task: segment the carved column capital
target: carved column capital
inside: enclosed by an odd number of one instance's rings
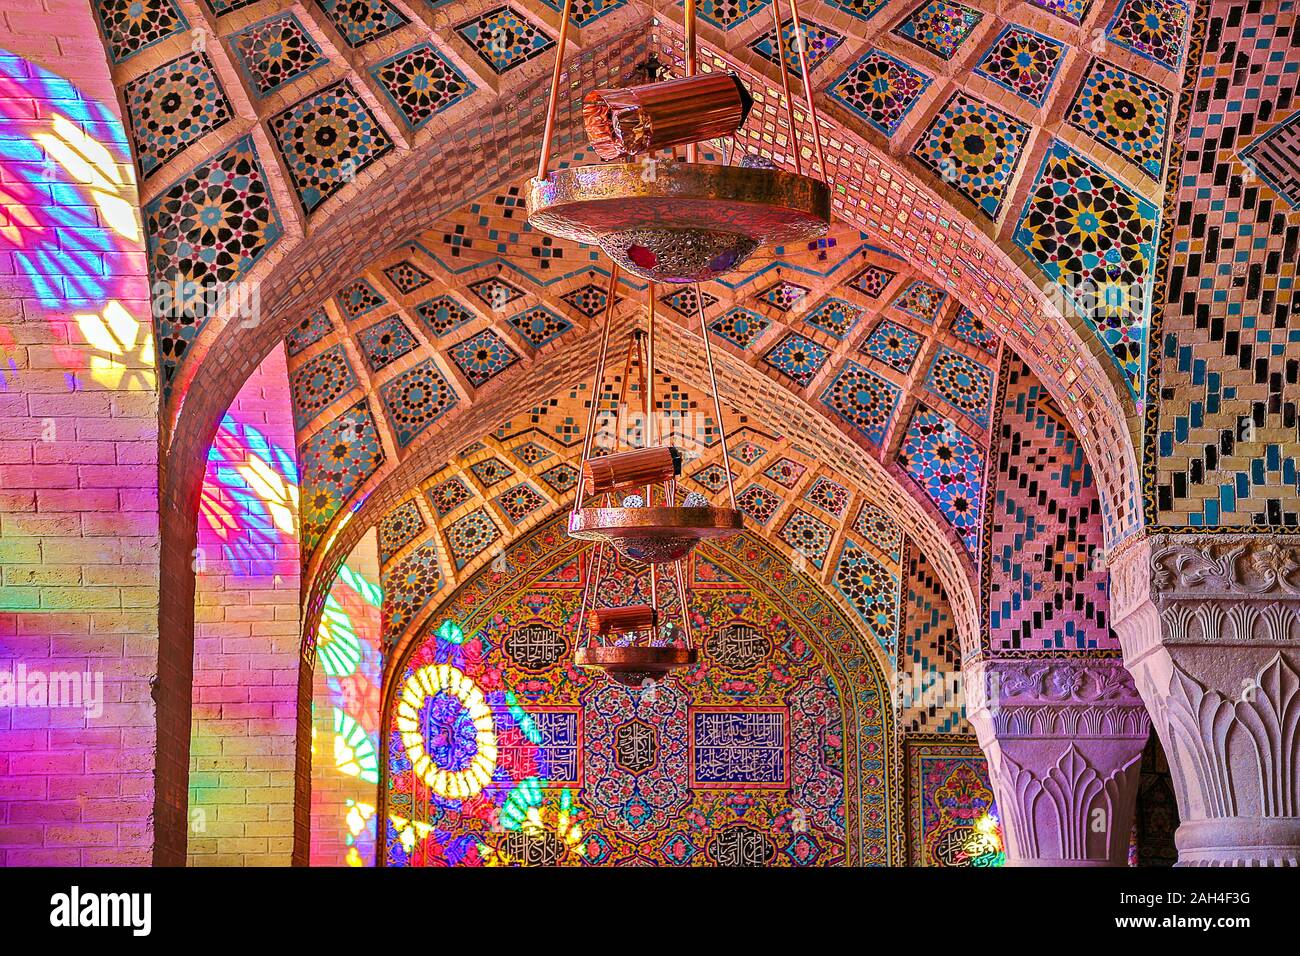
[[[1181,865],[1300,865],[1300,770],[1295,763],[1300,730],[1300,536],[1154,534],[1116,549],[1109,562],[1112,578],[1112,616],[1128,666],[1147,705],[1171,766],[1182,822],[1177,837]]]
[[[988,759],[1011,866],[1093,866],[1126,864],[1142,753],[1150,729],[1147,715],[1129,674],[1118,659],[1064,657],[1028,660],[981,660],[965,667],[968,714]]]

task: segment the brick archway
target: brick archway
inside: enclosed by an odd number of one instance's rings
[[[238,281],[261,292],[261,311],[253,324],[218,313],[195,332],[187,347],[187,360],[170,367],[161,482],[162,558],[161,636],[182,657],[192,641],[193,609],[190,562],[204,455],[222,414],[243,380],[313,303],[346,279],[349,272],[391,246],[390,237],[424,228],[478,190],[465,179],[485,155],[497,159],[498,180],[527,172],[528,156],[509,152],[509,144],[537,140],[536,95],[519,123],[511,96],[525,89],[528,71],[477,77],[498,97],[490,106],[395,134],[396,148],[358,174],[321,213],[302,207],[274,138],[273,116],[294,97],[253,89],[242,81],[230,38],[264,13],[255,10],[220,19],[182,0],[194,34],[224,39],[202,50],[225,81],[228,116],[179,154],[159,161],[168,174],[144,185],[145,208],[168,202],[174,173],[232,143],[261,157],[265,193],[277,204],[281,238],[239,270]],[[1007,219],[996,229],[970,215],[976,206],[918,162],[833,105],[823,117],[838,215],[877,236],[921,273],[989,321],[1026,360],[1063,407],[1068,407],[1100,486],[1109,539],[1119,540],[1140,526],[1134,407],[1087,323],[1042,296],[1034,267],[1012,241]],[[632,2],[597,26],[586,26],[572,72],[584,86],[613,81],[653,45],[670,55],[678,41],[675,26],[659,20],[646,38],[644,8]],[[150,43],[115,33],[111,20],[103,20],[112,61],[128,102],[150,63],[160,64],[193,46],[185,18],[174,18],[148,37]],[[770,154],[769,136],[784,137],[759,43],[742,56],[719,38],[715,64],[734,63],[762,92],[765,130],[745,142]],[[345,51],[322,76],[359,76],[376,56],[355,52],[376,37],[352,38],[314,13],[312,27],[327,50]],[[160,721],[176,723],[187,710],[188,671],[181,663],[166,666],[159,696]],[[160,770],[159,828],[179,826],[174,809],[184,805],[182,777]],[[1026,196],[1032,188],[1027,170],[1056,149],[1045,133],[1025,155],[1014,196]],[[357,95],[373,110],[382,96],[368,78]],[[891,5],[878,24],[903,29],[901,5]],[[527,4],[544,31],[557,19],[553,11]],[[562,118],[561,142],[572,140],[575,117],[571,109]],[[430,173],[431,158],[440,158],[455,182]],[[395,30],[428,26],[401,12]],[[1099,22],[1112,5],[1103,4],[1090,15]],[[941,65],[937,73],[951,80],[953,69]]]

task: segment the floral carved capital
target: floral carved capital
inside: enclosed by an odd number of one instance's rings
[[[1150,541],[1151,596],[1159,605],[1171,600],[1209,597],[1242,598],[1268,597],[1273,600],[1300,600],[1300,536],[1204,535],[1153,535]]]

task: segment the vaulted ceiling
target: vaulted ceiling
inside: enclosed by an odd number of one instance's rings
[[[304,508],[304,538],[319,571],[342,559],[326,556],[389,512],[461,448],[587,374],[604,268],[589,249],[546,239],[523,227],[518,188],[534,158],[560,3],[226,0],[95,0],[138,155],[153,276],[238,291],[218,306],[154,316],[171,418],[175,499],[196,482],[190,462],[248,370],[288,331],[305,473],[342,427],[363,466],[329,469],[321,509]],[[1008,5],[976,0],[808,0],[802,5],[838,224],[826,244],[774,251],[752,274],[706,288],[706,318],[722,351],[724,398],[770,434],[791,434],[771,419],[809,425],[803,444],[845,473],[893,477],[870,483],[883,506],[959,566],[978,516],[963,516],[961,482],[937,481],[931,457],[939,440],[975,475],[984,447],[996,340],[1022,354],[1065,408],[1095,464],[1112,535],[1136,524],[1135,402],[1145,375],[1146,296],[1091,312],[1049,290],[1149,286],[1172,97],[1182,69],[1188,17],[1182,0],[1036,0]],[[634,81],[646,60],[681,61],[680,6],[579,1],[559,134],[571,161],[582,162],[574,93]],[[776,33],[768,3],[702,3],[705,69],[738,68],[756,96],[755,112],[732,146],[793,165],[791,129],[778,102]],[[662,367],[685,387],[700,388],[694,320],[681,298],[660,304],[669,319]],[[809,116],[795,109],[802,167],[815,169]],[[622,310],[639,310],[642,293],[628,284]],[[509,287],[501,310],[480,290]],[[787,68],[792,67],[788,4],[783,5]]]

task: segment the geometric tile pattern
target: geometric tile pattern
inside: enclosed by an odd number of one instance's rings
[[[268,124],[280,149],[304,209],[309,213],[315,210],[329,197],[355,179],[357,174],[394,147],[391,139],[347,81],[341,81],[311,96],[272,118]]]
[[[542,473],[539,477],[559,494],[564,494],[576,486],[579,474],[576,468],[566,462],[561,462]]]
[[[341,35],[348,46],[354,49],[392,32],[409,22],[403,14],[385,0],[315,0]]]
[[[548,501],[534,488],[529,483],[525,482],[514,486],[494,499],[498,505],[506,514],[513,524],[518,524],[530,514],[543,507]]]
[[[899,462],[944,515],[973,556],[977,555],[982,498],[984,453],[980,445],[964,433],[955,423],[936,412],[919,405],[909,424],[899,455]]]
[[[627,0],[574,0],[572,6],[571,21],[575,26],[584,27],[610,12],[623,6]],[[562,0],[542,0],[549,6],[557,12],[562,12],[564,4]]]
[[[780,280],[756,294],[756,297],[782,312],[789,312],[800,307],[810,290],[787,280]]]
[[[869,265],[849,280],[849,285],[870,298],[875,299],[879,297],[897,273],[876,265]]]
[[[543,306],[538,306],[510,317],[507,321],[529,341],[534,348],[539,348],[573,327],[572,322]]]
[[[285,339],[287,354],[291,357],[298,355],[307,348],[327,335],[332,331],[332,326],[325,309],[316,309],[290,330]]]
[[[821,403],[851,424],[872,444],[879,446],[882,442],[902,392],[898,387],[856,363],[849,361],[821,395]]]
[[[886,320],[880,322],[859,348],[862,352],[879,360],[904,373],[910,370],[925,339],[910,329],[891,321]]]
[[[1177,69],[1182,57],[1182,48],[1189,15],[1185,0],[1124,0],[1107,27],[1107,37],[1116,44],[1170,69]]]
[[[962,341],[992,354],[996,354],[999,341],[998,335],[985,324],[984,320],[964,306],[959,308],[953,320],[950,330],[953,335]]]
[[[836,564],[833,580],[835,586],[854,609],[892,662],[896,660],[899,611],[899,578],[866,550],[851,540],[847,540]]]
[[[1171,225],[1156,272],[1165,279],[1154,299],[1160,316],[1151,333],[1153,371],[1147,397],[1147,460],[1155,464],[1144,487],[1149,522],[1180,529],[1214,527],[1295,532],[1300,525],[1300,330],[1300,223],[1287,207],[1276,176],[1252,167],[1250,144],[1298,130],[1295,107],[1300,101],[1300,70],[1295,65],[1295,13],[1279,15],[1276,5],[1231,6],[1232,17],[1216,19],[1192,48],[1199,55],[1185,67],[1189,89],[1185,134],[1178,136],[1182,159],[1169,164],[1163,222]],[[1288,150],[1292,168],[1298,153]]]
[[[188,22],[172,0],[94,0],[94,8],[103,30],[112,62],[118,63],[167,37],[188,29]]]
[[[712,463],[691,475],[692,479],[706,489],[716,493],[726,487],[727,479],[727,470],[717,463]],[[736,477],[732,472],[732,478]]]
[[[428,284],[433,281],[431,277],[410,262],[402,261],[383,270],[385,275],[403,295],[409,294]]]
[[[401,505],[389,512],[380,522],[378,528],[378,541],[380,564],[385,564],[402,548],[425,530],[426,525],[416,502],[412,500]]]
[[[1032,4],[1053,13],[1062,18],[1076,25],[1082,23],[1088,14],[1093,4],[1093,0],[1027,0]]]
[[[988,428],[992,391],[993,374],[991,370],[960,353],[941,347],[936,353],[927,373],[924,386],[927,391],[939,397],[964,413],[983,428]]]
[[[961,648],[955,619],[941,581],[921,549],[910,544],[904,571],[900,658],[898,665],[907,692],[900,701],[901,723],[905,731],[951,734],[972,733],[966,720],[959,676],[961,669]]]
[[[974,72],[994,82],[1037,106],[1043,106],[1064,55],[1064,45],[1036,32],[1017,26],[1009,26],[998,36]]]
[[[412,129],[419,129],[437,113],[458,102],[475,90],[473,84],[428,42],[385,60],[371,68],[370,72]]]
[[[700,0],[698,7],[699,17],[723,29],[727,29],[747,19],[765,6],[769,0]]]
[[[445,516],[473,497],[473,493],[464,480],[457,476],[453,476],[434,486],[429,492],[430,502],[439,517]]]
[[[794,488],[799,482],[806,471],[806,466],[789,458],[783,458],[764,470],[763,474],[786,488]]]
[[[382,617],[384,634],[395,638],[407,628],[415,617],[430,601],[442,586],[443,580],[436,543],[430,542],[418,547],[402,561],[385,572],[382,579],[383,587]]]
[[[515,447],[510,451],[513,456],[526,466],[532,467],[545,460],[554,457],[554,453],[548,449],[534,442],[529,442]]]
[[[827,348],[794,333],[789,333],[763,356],[765,363],[790,378],[801,387],[807,387],[826,362],[830,354]]]
[[[145,207],[144,216],[150,272],[153,282],[190,283],[199,290],[215,290],[242,277],[282,235],[282,227],[268,191],[266,178],[256,157],[251,137],[246,136],[181,179]],[[165,394],[169,394],[177,367],[208,316],[202,305],[179,314],[167,314],[155,309],[155,335]]]
[[[805,500],[830,514],[836,518],[842,517],[847,507],[851,495],[847,488],[823,476],[819,476],[804,496]]]
[[[385,304],[387,300],[365,279],[357,279],[335,295],[337,304],[347,320],[351,321]]]
[[[223,92],[207,58],[200,53],[192,53],[152,70],[127,85],[124,93],[127,112],[142,173],[147,177],[178,152],[207,133],[223,125],[233,117],[233,109]]]
[[[826,0],[830,5],[839,9],[858,19],[865,21],[870,19],[887,4],[890,0]]]
[[[378,431],[365,399],[314,434],[299,451],[301,475],[301,533],[304,557],[312,553],[332,520],[366,479],[380,467],[385,459]]]
[[[520,357],[502,338],[489,328],[452,347],[447,353],[465,375],[473,387],[479,388],[497,374],[517,362]]]
[[[560,298],[570,305],[573,309],[586,318],[590,319],[602,314],[605,310],[608,302],[608,290],[591,282],[564,293]],[[622,302],[622,297],[616,295],[616,302]]]
[[[499,458],[492,457],[470,466],[471,471],[484,487],[488,488],[514,475],[513,469]]]
[[[392,316],[356,334],[356,340],[364,355],[369,369],[373,372],[378,372],[399,358],[418,347],[418,342],[397,316]]]
[[[1095,560],[1104,547],[1100,500],[1081,444],[1070,430],[1059,407],[1020,359],[1009,354],[1003,367],[1005,383],[996,438],[998,444],[989,472],[990,495],[983,568],[989,647],[993,654],[1012,651],[1116,649],[1108,624],[1107,574],[1103,565]]]
[[[975,9],[947,0],[929,0],[919,6],[894,29],[894,34],[914,43],[945,60],[951,59],[962,43],[983,18],[983,14]]]
[[[766,449],[750,441],[745,441],[736,447],[732,454],[736,460],[747,466],[753,465],[767,453]]]
[[[1118,155],[1136,164],[1153,177],[1160,177],[1163,171],[1167,131],[1172,97],[1165,89],[1140,77],[1095,58],[1065,119],[1070,125],[1088,134]]]
[[[771,321],[765,317],[741,307],[735,307],[724,315],[713,320],[708,324],[711,331],[745,350],[771,326]]]
[[[817,68],[844,40],[844,36],[803,16],[801,20],[805,41],[805,53],[810,74],[815,73]],[[795,77],[801,77],[798,55],[794,42],[793,19],[786,19],[782,26],[782,47],[786,69]],[[776,36],[774,27],[750,43],[750,49],[771,63],[778,63]]]
[[[753,483],[737,494],[737,507],[748,516],[760,524],[766,525],[781,503],[780,496],[775,492],[757,483]]]
[[[795,509],[779,531],[779,537],[794,550],[819,568],[823,566],[833,535],[833,531],[830,526],[806,512]]]
[[[257,96],[264,97],[292,81],[327,63],[328,59],[297,18],[292,13],[284,13],[254,24],[231,36],[231,45],[236,59]]]
[[[457,570],[461,569],[471,560],[501,536],[499,529],[485,509],[480,508],[470,512],[447,527],[448,543],[452,553]]]
[[[456,31],[482,58],[495,73],[501,74],[520,65],[554,46],[556,42],[533,25],[523,14],[508,6],[500,6],[457,26]]]
[[[899,309],[928,324],[932,324],[938,316],[948,298],[946,293],[922,280],[916,279],[892,301],[892,307]]]
[[[1242,161],[1254,175],[1263,181],[1294,209],[1300,209],[1300,112],[1295,112],[1286,120],[1255,139],[1240,151]]]
[[[1014,242],[1072,299],[1076,310],[1088,321],[1124,376],[1134,396],[1141,394],[1145,365],[1145,347],[1158,220],[1155,207],[1056,140],[1047,153],[1014,235]],[[1128,296],[1127,290],[1144,290],[1140,295]]]
[[[450,296],[440,296],[416,306],[415,311],[428,329],[436,337],[442,337],[474,319],[474,314]]]
[[[850,334],[862,316],[862,310],[841,299],[829,298],[812,311],[803,317],[804,322],[830,335],[837,340],[842,340]]]
[[[699,304],[702,300],[705,311],[717,303],[718,298],[707,291],[701,290],[701,295],[697,296],[695,287],[691,285],[682,287],[673,292],[661,296],[659,300],[679,314],[688,318],[698,318]]]
[[[398,447],[403,449],[419,434],[457,403],[457,396],[431,358],[402,373],[380,388],[380,394],[386,416],[393,430]]]
[[[927,132],[913,149],[913,155],[936,172],[948,183],[976,204],[988,218],[996,221],[1029,132],[1029,127],[996,111],[986,103],[955,93],[935,118]]]
[[[883,552],[895,558],[901,558],[900,550],[903,542],[903,532],[897,522],[881,509],[869,503],[864,503],[860,509],[852,528],[867,541]]]
[[[208,8],[217,16],[222,16],[228,13],[250,6],[259,0],[204,0]]]
[[[495,311],[499,311],[512,301],[526,295],[523,291],[505,280],[495,277],[491,277],[471,283],[468,287],[474,294]]]
[[[311,422],[332,403],[357,386],[358,382],[346,358],[343,347],[341,343],[311,359],[293,372],[291,382],[291,395],[296,429],[301,429]]]
[[[931,81],[925,74],[880,50],[872,49],[848,69],[827,92],[835,99],[851,109],[887,136],[893,135]]]

